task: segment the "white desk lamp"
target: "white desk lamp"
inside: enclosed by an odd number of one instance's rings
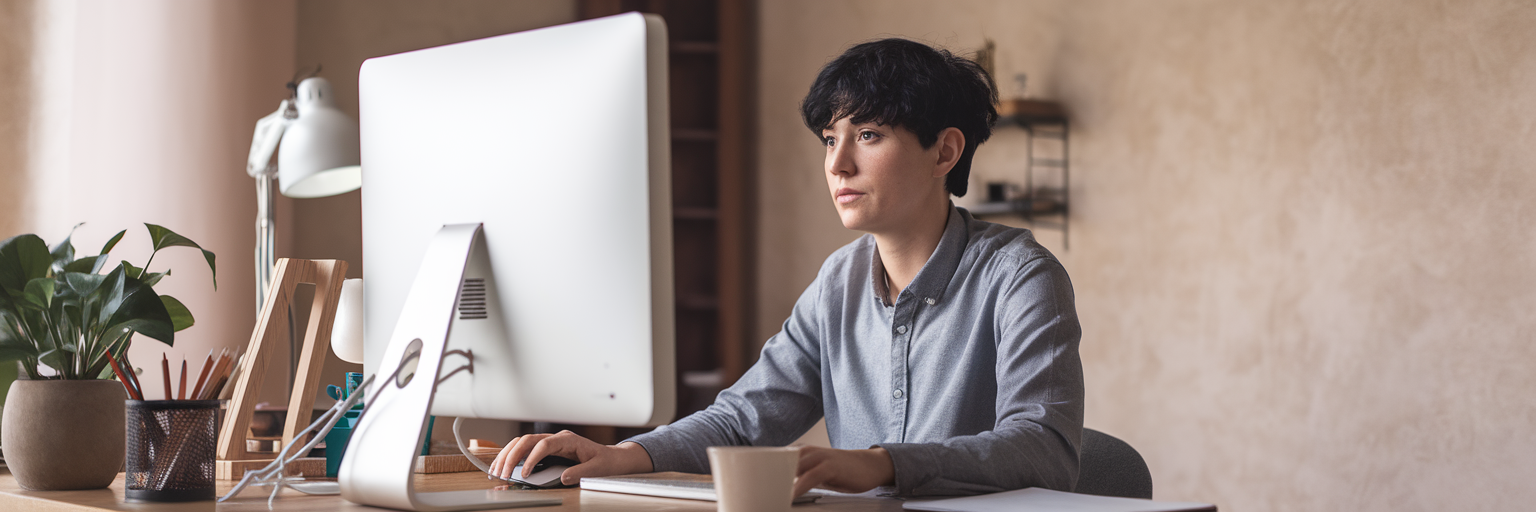
[[[281,102],[278,110],[259,120],[256,126],[247,165],[247,173],[257,180],[258,216],[255,254],[257,311],[259,315],[268,293],[275,260],[271,183],[275,174],[282,195],[297,198],[327,197],[356,190],[361,187],[360,140],[358,124],[336,107],[329,82],[323,78],[313,77],[304,80],[295,86],[290,82],[291,98]],[[271,164],[273,153],[277,153],[277,165]]]

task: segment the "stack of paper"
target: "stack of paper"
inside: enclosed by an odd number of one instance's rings
[[[1190,502],[1170,502],[1125,498],[1107,497],[1063,492],[1037,488],[1028,488],[1019,490],[969,497],[929,500],[912,500],[905,503],[903,509],[910,510],[945,512],[1005,512],[1032,511],[1075,512],[1141,512],[1216,511],[1216,507],[1210,504]]]

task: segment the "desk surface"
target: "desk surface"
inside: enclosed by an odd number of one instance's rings
[[[123,478],[121,474],[109,488],[85,491],[29,491],[21,488],[8,470],[0,470],[0,511],[94,511],[107,510],[130,511],[250,511],[267,510],[266,497],[271,488],[248,490],[228,502],[156,503],[125,502]],[[638,496],[573,489],[526,491],[564,498],[562,506],[510,509],[529,512],[606,511],[713,511],[716,503],[699,501]],[[270,511],[388,510],[355,505],[337,496],[311,496],[285,489]],[[496,486],[478,472],[423,475],[416,475],[416,487],[420,492],[489,489]],[[824,498],[820,503],[794,507],[795,512],[810,512],[818,510],[895,512],[901,510],[901,501],[892,499]],[[217,485],[221,497],[236,482],[220,481]]]

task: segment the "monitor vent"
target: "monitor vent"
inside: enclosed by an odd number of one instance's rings
[[[459,320],[487,319],[485,278],[467,278],[462,282],[458,306]]]

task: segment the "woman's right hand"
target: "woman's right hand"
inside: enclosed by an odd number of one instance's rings
[[[653,472],[653,466],[648,452],[638,443],[627,442],[616,445],[602,445],[567,430],[556,434],[531,434],[514,439],[506,445],[493,461],[490,467],[492,474],[503,479],[510,477],[518,462],[526,459],[532,463],[525,465],[520,478],[528,476],[533,466],[544,457],[553,455],[577,460],[579,464],[566,470],[561,479],[563,485],[576,485],[581,478]]]

